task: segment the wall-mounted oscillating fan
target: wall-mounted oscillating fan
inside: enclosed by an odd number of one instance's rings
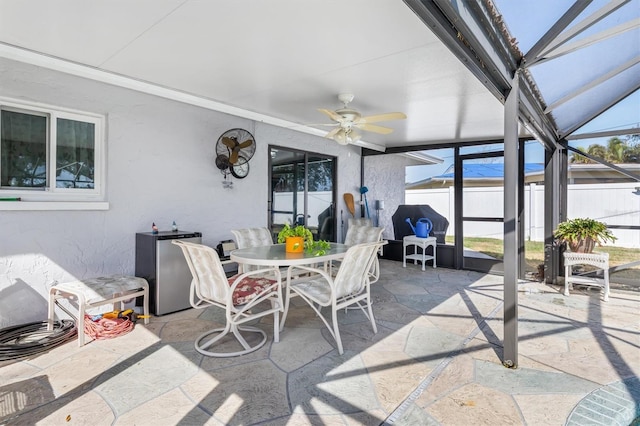
[[[231,173],[235,177],[240,179],[246,177],[249,172],[249,161],[253,156],[255,152],[256,146],[255,140],[252,134],[246,130],[237,128],[224,132],[219,138],[216,144],[216,157],[215,161],[216,167],[222,171],[226,178],[227,173]]]
[[[216,147],[216,152],[218,155],[222,154],[227,155],[230,164],[235,164],[241,154],[248,162],[251,159],[255,152],[256,147],[254,138],[252,134],[246,130],[237,128],[226,131],[222,134],[218,140]]]
[[[332,139],[340,144],[344,145],[358,141],[362,136],[357,130],[367,131],[382,134],[387,134],[392,133],[393,129],[386,127],[370,124],[376,122],[405,119],[406,115],[400,112],[393,112],[369,116],[363,116],[357,111],[347,106],[354,98],[354,94],[341,94],[337,96],[343,104],[343,107],[334,111],[326,109],[319,109],[319,111],[329,116],[336,123],[326,125],[337,126],[324,137]]]

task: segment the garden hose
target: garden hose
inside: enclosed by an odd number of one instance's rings
[[[51,349],[73,338],[77,335],[77,329],[74,320],[63,320],[53,322],[53,330],[47,330],[48,321],[35,322],[8,327],[0,330],[0,361],[16,359],[31,356]]]
[[[54,321],[52,330],[47,330],[48,326],[48,321],[34,322],[12,326],[0,330],[0,362],[3,361],[23,358],[47,351],[77,336],[76,318],[58,321]],[[68,313],[62,306],[58,306]]]

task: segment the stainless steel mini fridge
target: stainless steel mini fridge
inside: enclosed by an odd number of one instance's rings
[[[137,277],[145,278],[149,284],[150,311],[156,315],[162,315],[190,308],[189,294],[192,277],[181,249],[170,242],[175,239],[179,239],[190,242],[201,243],[201,232],[168,231],[155,233],[136,233],[136,252],[135,273]]]

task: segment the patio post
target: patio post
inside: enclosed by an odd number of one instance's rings
[[[512,86],[504,105],[504,291],[504,311],[503,366],[510,368],[517,368],[518,364],[518,294],[517,290],[519,273],[518,248],[518,227],[519,164],[519,140],[518,135],[519,119],[519,88],[520,72],[518,68],[515,72],[512,82]]]

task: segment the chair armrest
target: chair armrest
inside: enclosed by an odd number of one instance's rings
[[[303,266],[299,265],[301,266],[291,266],[288,268],[287,275],[287,282],[291,282],[292,272],[292,271],[296,270],[300,270],[320,275],[324,278],[331,282],[331,278],[329,274],[322,269],[315,268],[311,267]]]

